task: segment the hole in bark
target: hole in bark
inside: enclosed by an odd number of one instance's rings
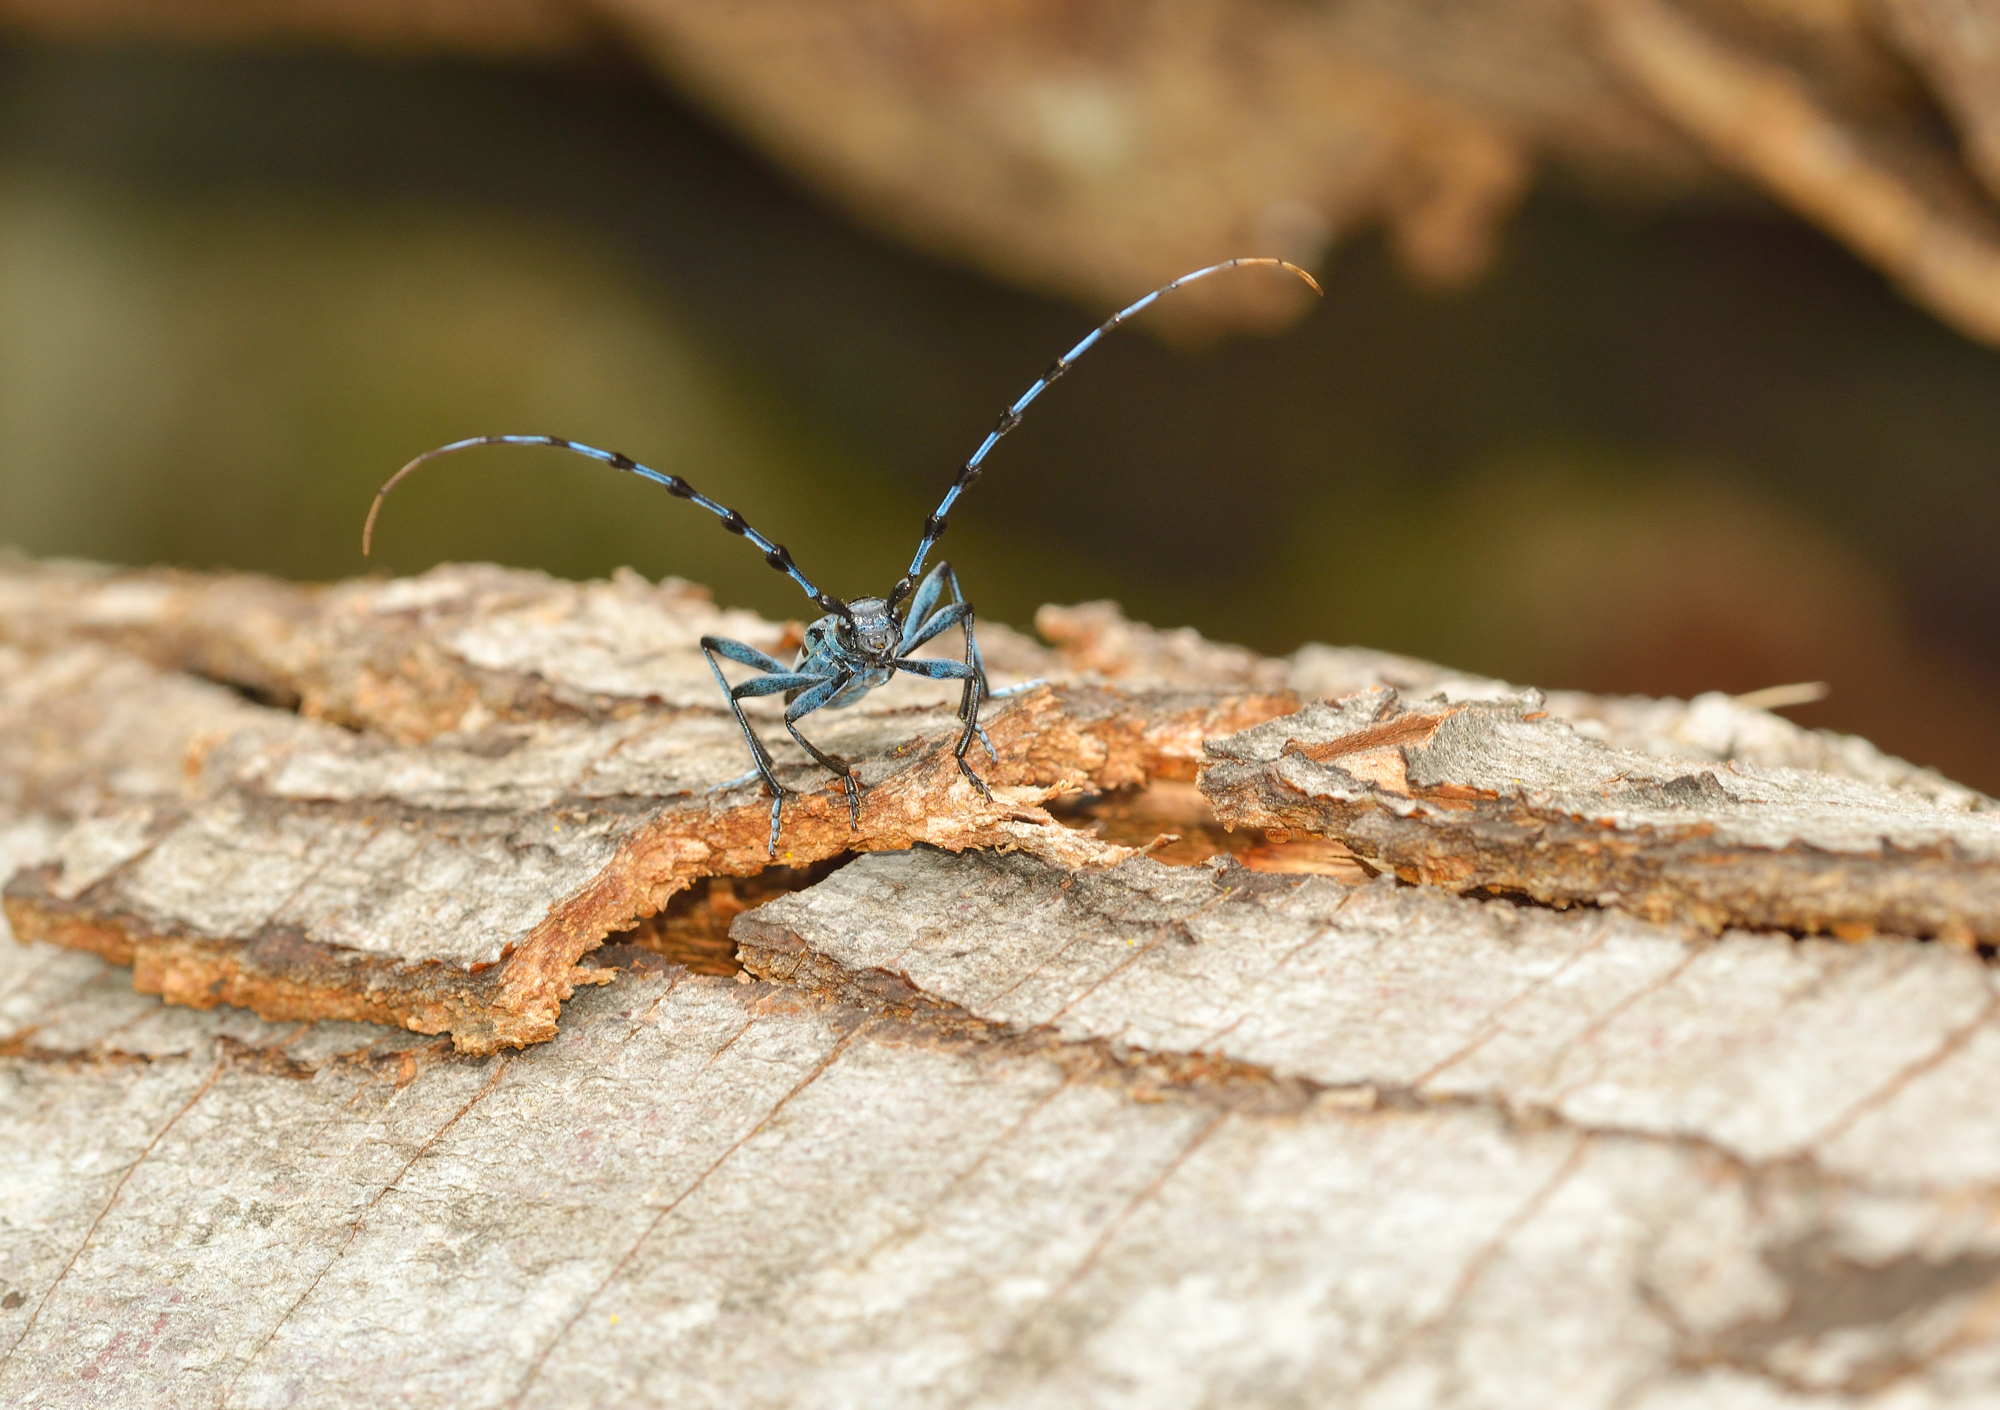
[[[1285,874],[1326,875],[1358,885],[1375,873],[1343,844],[1331,839],[1272,834],[1258,828],[1227,829],[1216,817],[1211,804],[1193,783],[1160,779],[1146,786],[1052,801],[1047,808],[1063,824],[1091,832],[1111,843],[1142,848],[1164,833],[1178,834],[1178,839],[1156,848],[1148,855],[1167,866],[1194,866],[1221,854],[1231,856],[1249,870]]]
[[[252,704],[295,714],[300,712],[302,698],[297,692],[275,685],[230,677],[217,671],[196,669],[194,674],[228,690]]]
[[[1577,899],[1557,898],[1545,900],[1521,889],[1495,885],[1472,886],[1458,893],[1467,900],[1501,902],[1523,910],[1555,911],[1616,909],[1596,902]],[[1401,878],[1408,885],[1422,885],[1420,881],[1408,876]]]
[[[305,715],[303,695],[286,684],[232,674],[211,662],[169,663],[195,677],[221,687],[254,705],[295,715]],[[369,731],[363,723],[339,714],[314,714],[316,720],[359,735]]]
[[[748,877],[713,876],[700,879],[673,897],[663,911],[638,923],[633,929],[608,937],[606,948],[643,952],[702,974],[732,976],[743,970],[728,932],[734,917],[779,896],[813,886],[855,858],[856,853],[846,852],[804,867],[773,866]],[[591,962],[624,968],[611,962],[619,956],[605,957],[601,949]]]

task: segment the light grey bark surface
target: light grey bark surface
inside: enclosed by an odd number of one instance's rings
[[[1911,1071],[1956,1050],[1992,1016],[1995,991],[1982,961],[1946,947],[1804,941],[1731,931],[1717,938],[1603,911],[1559,913],[1399,886],[1387,877],[1356,889],[1322,878],[1266,877],[1220,861],[1205,868],[1166,868],[1143,858],[1080,876],[1028,858],[907,853],[865,858],[812,889],[772,902],[735,923],[759,973],[834,978],[819,962],[834,961],[851,987],[896,977],[916,995],[1008,1029],[1046,1031],[1065,1042],[1232,1063],[1342,1094],[1358,1107],[1468,1100],[1581,1125],[1697,1140],[1746,1163],[1824,1154]],[[1845,1145],[1835,1164],[1855,1175],[1903,1167],[1915,1152],[1865,1140]],[[1964,1175],[2000,1179],[2000,1162]],[[1970,1107],[1947,1125],[1979,1119]]]
[[[62,940],[0,945],[0,1404],[87,1405],[1342,1406],[1880,1408],[2000,1405],[2000,991],[1973,946],[1883,934],[1853,943],[1459,894],[1353,865],[1297,876],[1233,861],[1170,867],[1057,820],[1061,790],[1191,777],[1205,741],[1207,786],[1226,806],[1293,778],[1285,825],[1371,836],[1319,819],[1335,790],[1437,848],[1447,828],[1513,840],[1544,870],[1588,853],[1551,822],[1539,836],[1477,810],[1505,800],[1548,822],[1628,797],[1608,829],[1632,857],[1684,806],[1710,808],[1706,846],[1761,847],[1808,836],[1833,857],[1869,828],[1908,844],[1876,849],[1877,880],[1924,836],[1982,866],[1986,801],[1862,745],[1796,730],[1765,713],[1710,696],[1692,704],[1564,699],[1546,720],[1497,683],[1422,664],[1310,647],[1287,662],[1126,624],[1100,607],[1044,615],[1054,651],[1013,639],[1014,661],[1055,679],[994,715],[1026,778],[1004,809],[956,793],[933,751],[949,735],[935,701],[884,700],[827,732],[879,778],[861,844],[875,850],[734,923],[745,971],[734,979],[691,974],[636,944],[593,949],[614,920],[703,874],[758,870],[763,806],[681,791],[738,771],[714,700],[672,704],[675,617],[713,621],[701,598],[633,581],[572,586],[490,569],[320,590],[20,566],[0,577],[0,870],[13,871],[7,914]],[[569,998],[543,997],[540,1031],[481,988],[506,927],[586,918],[552,946]],[[380,999],[386,975],[462,1020],[336,1021]],[[1298,694],[1390,684],[1444,695],[1405,709],[1382,694],[1280,717]],[[850,845],[842,812],[823,796],[801,810],[800,836],[831,851]],[[1492,752],[1511,739],[1552,775],[1514,794]],[[1783,839],[1749,802],[1757,789],[1791,790]],[[521,1051],[482,1041],[467,1014],[532,1043]],[[618,640],[654,640],[653,665],[614,659]]]

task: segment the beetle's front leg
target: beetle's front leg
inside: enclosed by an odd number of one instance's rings
[[[971,613],[952,565],[947,561],[940,561],[924,578],[911,601],[907,626],[897,654],[906,657],[917,647]],[[999,692],[994,691],[987,679],[984,664],[975,640],[968,629],[967,661],[978,671],[980,693],[985,699],[1018,692],[1022,685]],[[948,591],[951,600],[942,611],[933,611]]]

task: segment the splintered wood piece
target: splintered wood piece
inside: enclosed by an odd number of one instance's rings
[[[1597,0],[1594,9],[1602,53],[1612,68],[1663,117],[1694,140],[1717,163],[1750,179],[1874,264],[1931,312],[1973,338],[2000,343],[2000,229],[1964,169],[1938,162],[1930,144],[1899,123],[1855,123],[1793,67],[1732,43],[1680,5],[1652,0]],[[1992,160],[1990,97],[1976,109],[1959,100],[1966,87],[1991,82],[1992,16],[1970,26],[1959,55],[1947,61],[1925,40],[1943,11],[1957,10],[1963,19],[1972,6],[1884,5],[1909,50],[1941,78],[1946,104],[1964,125],[1969,155],[1981,166]]]
[[[1792,769],[1664,758],[1611,747],[1548,715],[1538,698],[1407,704],[1391,690],[1308,708],[1210,745],[1199,783],[1223,822],[1329,837],[1413,882],[1527,896],[1546,903],[1617,906],[1652,919],[1685,921],[1712,931],[1736,924],[1860,938],[1879,932],[1971,942],[2000,942],[2000,814],[1983,798]]]
[[[869,856],[737,924],[780,983],[708,979],[636,965],[574,999],[554,1042],[483,1059],[415,1035],[161,1007],[89,955],[0,946],[0,1403],[75,1407],[109,1404],[961,1406],[1347,1405],[1732,1407],[1975,1406],[1994,1365],[1992,1192],[2000,1187],[2000,1120],[1989,1094],[2000,1038],[1987,970],[1950,947],[1706,937],[1608,913],[1557,914],[1380,883],[1362,888],[1134,862],[1080,875],[1029,857],[923,852]]]
[[[1126,620],[1113,602],[1094,602],[1071,607],[1046,606],[1037,612],[1036,628],[1056,646],[1057,666],[1022,664],[1022,673],[1060,679],[1076,676],[1131,686],[1175,686],[1254,691],[1289,690],[1303,700],[1336,699],[1377,688],[1393,688],[1410,700],[1437,696],[1456,704],[1521,695],[1522,687],[1379,650],[1307,644],[1286,658],[1265,658],[1238,647],[1207,642],[1189,629],[1164,630]],[[1971,809],[1992,805],[1984,796],[1935,772],[1887,754],[1862,738],[1799,726],[1748,698],[1707,691],[1689,701],[1551,691],[1541,707],[1587,736],[1619,748],[1662,757],[1820,771],[1919,794],[1952,808]]]

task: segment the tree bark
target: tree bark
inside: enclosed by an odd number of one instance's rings
[[[1992,803],[1930,773],[1718,695],[1689,703],[1548,697],[1382,654],[1311,646],[1282,661],[1127,622],[1105,605],[1043,612],[1045,645],[993,630],[996,675],[1047,679],[992,711],[994,805],[957,780],[949,695],[901,680],[821,731],[872,783],[857,833],[832,792],[787,810],[791,870],[766,864],[761,797],[698,790],[741,771],[740,748],[692,640],[717,629],[778,649],[793,628],[720,611],[686,584],[572,583],[478,567],[326,587],[11,563],[0,570],[0,864],[18,944],[0,947],[0,1400],[13,1404],[908,1405],[1976,1406],[1991,1399],[2000,1295],[2000,1122],[1987,1091],[2000,1040],[1989,947]],[[685,966],[690,898],[735,937],[733,975]],[[1800,936],[1822,922],[1867,941]]]

